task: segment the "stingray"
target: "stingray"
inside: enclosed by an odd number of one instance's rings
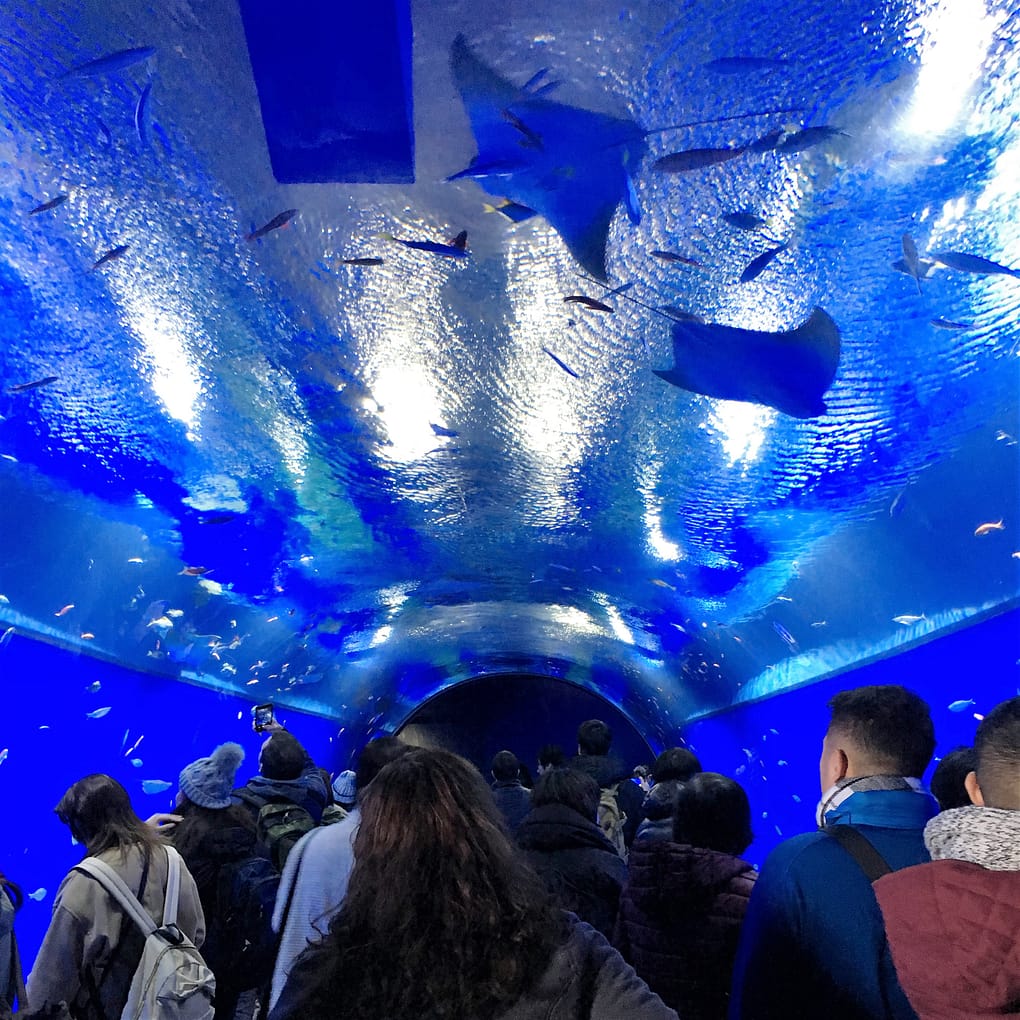
[[[618,206],[624,203],[633,222],[639,222],[640,215],[631,177],[645,153],[645,132],[635,120],[614,117],[548,99],[543,92],[514,85],[480,60],[461,35],[457,37],[451,48],[451,70],[466,110],[479,153],[467,168],[453,178],[471,177],[490,195],[511,201],[541,214],[558,233],[577,262],[595,278],[606,280],[606,245],[610,224]]]
[[[675,366],[667,370],[654,370],[656,375],[679,388],[716,398],[748,402],[772,407],[792,417],[811,418],[825,414],[827,409],[823,398],[835,375],[840,358],[840,333],[835,323],[825,311],[816,307],[809,318],[797,328],[780,332],[767,332],[737,328],[713,323],[675,322],[672,329]]]

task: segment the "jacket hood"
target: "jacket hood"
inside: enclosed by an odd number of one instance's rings
[[[712,850],[671,842],[641,841],[633,845],[629,856],[630,894],[638,908],[649,914],[668,913],[678,907],[688,908],[708,903],[739,875],[755,875],[752,865],[738,857]]]
[[[616,850],[597,825],[573,809],[561,804],[550,804],[533,808],[521,823],[517,832],[517,842],[523,849],[544,852],[567,849],[587,849],[602,850],[618,858]]]
[[[909,790],[871,790],[854,793],[837,808],[826,813],[825,820],[827,824],[846,824],[887,828],[923,830],[926,822],[938,813],[938,804],[928,793]]]
[[[578,755],[568,761],[568,767],[582,771],[593,777],[602,789],[613,784],[630,778],[632,770],[620,759],[613,756]]]

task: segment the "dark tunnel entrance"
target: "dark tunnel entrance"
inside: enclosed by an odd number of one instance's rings
[[[654,760],[652,749],[633,724],[609,701],[590,691],[558,678],[529,674],[500,674],[470,680],[443,691],[419,706],[404,722],[396,734],[410,744],[450,749],[474,762],[487,777],[492,757],[502,749],[512,750],[533,774],[539,749],[547,743],[560,744],[568,757],[576,753],[576,734],[579,724],[590,718],[603,719],[613,731],[612,753],[630,766]]]

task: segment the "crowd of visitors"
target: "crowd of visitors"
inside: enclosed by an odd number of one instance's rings
[[[534,787],[513,752],[501,750],[491,762],[491,785],[471,763],[446,750],[413,748],[390,736],[366,743],[355,769],[330,780],[292,734],[273,722],[260,754],[258,776],[237,787],[244,749],[229,742],[181,769],[174,814],[138,819],[122,786],[106,774],[87,775],[69,788],[55,810],[86,854],[58,889],[48,930],[25,983],[13,928],[22,892],[0,874],[0,1016],[110,1020],[123,1016],[214,1020],[419,1020],[425,1018],[531,1020],[763,1020],[822,1017],[826,1020],[941,1020],[1020,1015],[1020,696],[997,706],[978,725],[974,746],[947,754],[931,781],[937,802],[920,783],[934,753],[935,735],[927,704],[902,686],[847,690],[833,697],[822,743],[817,829],[785,840],[770,854],[760,874],[742,857],[753,840],[749,801],[738,781],[703,768],[689,749],[669,748],[640,777],[611,754],[612,733],[599,719],[581,724],[573,758],[553,744],[541,749]]]

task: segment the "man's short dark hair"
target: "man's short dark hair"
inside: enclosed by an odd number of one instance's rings
[[[652,767],[651,774],[654,782],[658,783],[670,780],[686,780],[702,770],[700,761],[691,751],[680,747],[673,747],[665,750],[658,755]]]
[[[565,755],[562,747],[558,744],[545,744],[538,753],[537,759],[539,764],[544,768],[557,767],[563,765],[565,761]]]
[[[930,785],[931,792],[937,801],[942,811],[971,805],[971,801],[965,785],[967,775],[976,770],[977,756],[974,748],[962,746],[951,751],[943,757],[933,772]]]
[[[356,772],[356,788],[359,794],[365,789],[385,766],[406,754],[412,748],[393,736],[385,736],[369,741],[364,747],[359,757]]]
[[[927,703],[916,694],[899,685],[864,686],[838,693],[828,702],[832,713],[829,730],[846,736],[867,758],[870,765],[886,774],[919,777],[923,774],[933,755],[935,744],[934,728]]]
[[[737,781],[716,773],[700,772],[685,783],[679,784],[674,807],[674,841],[734,855],[741,855],[754,839],[750,821],[750,807],[746,793]]]
[[[260,755],[260,772],[264,778],[274,780],[292,780],[298,778],[310,760],[307,751],[291,733],[284,729],[273,733]]]
[[[582,755],[601,756],[607,755],[611,746],[612,732],[609,726],[603,721],[596,719],[592,719],[581,723],[577,733],[577,739],[579,750]]]
[[[594,821],[598,810],[600,791],[597,781],[586,773],[566,767],[556,767],[545,771],[538,779],[532,791],[532,807],[538,807],[550,804],[564,805],[576,811],[590,821]]]
[[[509,781],[519,778],[520,764],[516,756],[508,750],[502,750],[495,755],[492,761],[491,770],[494,777],[497,781]]]
[[[985,806],[1008,810],[1020,810],[1020,695],[1001,703],[988,713],[977,729],[975,740],[977,760],[976,772]]]

